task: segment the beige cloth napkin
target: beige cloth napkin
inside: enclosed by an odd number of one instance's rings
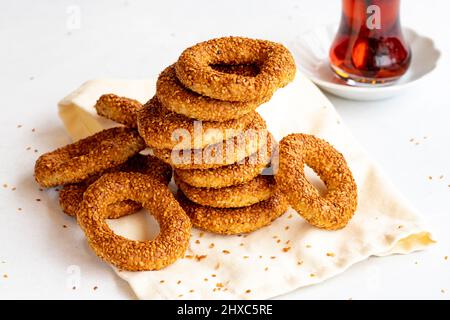
[[[289,133],[298,132],[311,133],[329,141],[344,154],[354,174],[359,190],[359,207],[354,217],[345,229],[338,231],[325,231],[308,225],[292,208],[269,226],[245,236],[221,236],[193,229],[190,244],[185,257],[161,271],[137,272],[123,272],[116,270],[117,274],[128,282],[138,297],[144,299],[169,298],[196,299],[265,299],[289,292],[300,287],[318,283],[345,271],[348,267],[371,256],[381,256],[398,253],[404,254],[423,249],[434,242],[431,235],[416,212],[393,186],[388,179],[364,151],[342,122],[333,106],[317,87],[300,73],[294,82],[276,92],[271,101],[260,107],[259,111],[268,123],[269,130],[279,139]],[[60,115],[70,135],[76,140],[112,124],[96,117],[93,106],[97,98],[103,93],[115,93],[146,102],[154,93],[155,80],[122,80],[104,79],[89,81],[59,103]],[[138,240],[155,234],[155,230],[148,230],[148,214],[142,212],[110,223],[111,227],[122,235]]]

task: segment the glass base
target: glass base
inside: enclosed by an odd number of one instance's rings
[[[400,77],[390,78],[377,78],[363,77],[356,75],[349,74],[334,65],[330,64],[331,68],[334,72],[335,76],[342,80],[347,84],[351,86],[368,87],[382,87],[391,85],[395,83]]]

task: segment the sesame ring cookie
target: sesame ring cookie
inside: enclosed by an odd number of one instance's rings
[[[170,111],[161,105],[158,98],[154,97],[144,105],[144,107],[138,115],[138,130],[148,146],[153,148],[182,149],[188,149],[195,148],[200,149],[212,144],[221,143],[224,139],[239,135],[254,119],[257,112],[251,112],[238,119],[221,122],[211,121],[199,121]]]
[[[145,174],[152,175],[166,185],[170,182],[172,175],[172,170],[170,166],[164,163],[155,157],[148,155],[137,154],[123,164],[111,169],[109,169],[103,173],[124,172],[139,172]],[[59,194],[59,201],[64,213],[70,216],[75,216],[83,199],[83,195],[87,188],[98,179],[102,175],[97,175],[86,180],[80,183],[64,185]],[[108,219],[114,219],[131,214],[141,209],[142,207],[139,203],[129,200],[123,200],[125,201],[110,204],[108,207]]]
[[[194,187],[201,188],[222,188],[244,183],[248,182],[256,177],[270,164],[273,151],[276,147],[277,143],[271,134],[267,142],[267,147],[265,150],[261,149],[257,152],[246,158],[242,162],[210,169],[192,169],[188,170],[176,169],[175,172],[179,179],[188,184]]]
[[[283,87],[294,79],[296,71],[294,59],[288,49],[282,45],[274,42],[240,37],[223,37],[199,43],[183,51],[176,64],[176,74],[182,84],[193,91],[212,98],[227,101],[260,101],[265,97],[271,96],[276,89]],[[256,64],[259,68],[259,72],[255,77],[221,72],[210,66],[218,64],[234,65],[245,64]]]
[[[138,173],[125,173],[120,172],[104,175],[89,187],[84,194],[84,198],[77,213],[77,220],[88,240],[89,245],[98,256],[104,260],[123,270],[133,271],[158,270],[171,264],[184,255],[189,243],[191,224],[190,220],[165,184],[151,176]],[[160,232],[156,239],[143,241],[131,240],[116,234],[111,230],[105,221],[108,217],[108,206],[113,203],[121,202],[128,199],[139,203],[155,217],[159,224]]]
[[[66,146],[40,156],[35,165],[35,179],[42,187],[52,187],[72,183],[80,182],[88,178],[109,168],[114,167],[126,161],[131,157],[145,148],[145,143],[139,135],[136,130],[125,127],[117,127],[101,131],[93,135]]]
[[[120,97],[114,94],[103,94],[97,101],[94,107],[99,115],[114,121],[132,128],[137,128],[137,123],[136,119],[138,111],[142,109],[142,104],[136,100],[124,97]]]
[[[268,199],[247,207],[237,208],[215,208],[207,206],[203,206],[190,201],[181,191],[177,191],[177,199],[191,220],[193,226],[211,232],[220,234],[231,235],[252,232],[269,224],[284,213],[288,207],[287,201],[278,190]]]
[[[179,179],[179,178],[175,173],[175,182],[184,195],[191,201],[204,206],[208,206],[216,208],[236,208],[249,206],[268,199],[273,194],[275,187],[275,182],[273,176],[265,175],[267,176],[260,175],[246,183],[218,189],[210,188],[201,188],[193,187]]]
[[[270,99],[271,95],[265,96],[260,99],[246,102],[230,102],[211,98],[199,94],[184,87],[177,78],[174,65],[171,65],[162,72],[159,77],[157,83],[157,89],[156,93],[159,100],[164,107],[176,113],[184,115],[189,118],[207,121],[217,121],[221,122],[233,119],[237,119],[248,113],[253,111],[259,106]],[[225,70],[222,66],[219,70]]]
[[[230,165],[236,163],[244,162],[246,158],[258,152],[267,148],[267,141],[270,139],[266,129],[265,121],[257,114],[252,124],[240,135],[213,145],[209,145],[205,148],[201,149],[185,149],[181,150],[163,149],[153,148],[153,155],[177,169],[207,169]]]
[[[311,224],[317,227],[330,230],[340,229],[346,226],[356,210],[357,204],[357,187],[350,170],[342,154],[327,142],[311,135],[303,134],[290,134],[282,139],[280,143],[279,168],[275,178],[278,186],[286,195],[291,206],[306,220]],[[313,169],[326,185],[327,193],[322,196],[314,186],[305,177],[304,168],[305,164]]]

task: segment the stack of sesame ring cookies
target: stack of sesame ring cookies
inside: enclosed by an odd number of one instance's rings
[[[286,204],[281,195],[275,193],[275,181],[273,176],[263,174],[264,169],[269,168],[273,151],[277,144],[267,129],[266,123],[255,110],[262,104],[270,100],[275,91],[293,80],[296,70],[292,54],[283,46],[274,42],[237,37],[225,37],[202,42],[184,51],[176,63],[164,69],[157,80],[156,94],[139,112],[137,118],[137,128],[147,145],[153,148],[152,154],[176,169],[175,181],[179,188],[180,203],[192,219],[194,225],[207,231],[230,234],[254,231],[269,223],[284,212]],[[217,220],[219,215],[225,215],[230,210],[229,217],[240,215],[242,221],[246,221],[241,228],[226,226],[229,222]],[[212,223],[223,224],[223,230],[204,222],[205,218],[197,219],[197,215],[210,216]]]

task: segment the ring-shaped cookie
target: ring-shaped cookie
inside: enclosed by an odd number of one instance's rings
[[[137,128],[137,114],[143,107],[141,103],[136,100],[124,97],[121,97],[114,94],[104,94],[99,98],[94,106],[96,110],[98,115],[102,116],[109,119],[132,128]]]
[[[330,230],[340,229],[346,226],[352,217],[357,207],[357,187],[350,170],[342,154],[327,142],[311,135],[303,134],[290,134],[282,139],[279,145],[279,167],[276,176],[277,185],[286,195],[291,206],[308,222],[317,227]],[[310,166],[325,184],[327,189],[326,195],[320,195],[318,190],[307,180],[304,171],[305,165]]]
[[[217,144],[209,145],[202,149],[184,149],[180,150],[172,149],[162,149],[154,148],[153,153],[156,157],[169,164],[174,168],[181,169],[207,169],[230,165],[236,163],[244,162],[246,158],[254,154],[267,152],[269,136],[266,129],[265,121],[257,114],[251,125],[239,135]]]
[[[171,167],[153,156],[137,154],[120,166],[110,169],[103,173],[124,172],[139,172],[144,174],[151,175],[159,180],[166,185],[170,182],[172,175],[172,171]],[[79,183],[65,185],[59,193],[59,198],[60,206],[67,215],[71,216],[75,216],[83,199],[83,194],[90,185],[100,178],[102,174],[100,174]],[[110,204],[108,207],[108,219],[114,219],[134,213],[141,209],[142,207],[139,203],[129,200],[123,200],[125,201]]]
[[[184,86],[199,94],[225,101],[257,101],[272,95],[275,90],[286,85],[294,79],[296,71],[294,59],[288,49],[280,44],[269,41],[237,37],[224,37],[201,42],[183,51],[176,64],[176,71],[177,77]],[[260,73],[253,77],[221,72],[211,66],[217,64],[235,65],[240,64],[258,64]]]
[[[165,184],[151,176],[138,173],[124,173],[120,172],[104,175],[89,187],[84,194],[84,199],[77,213],[77,220],[88,240],[89,245],[98,256],[106,261],[123,270],[135,271],[156,270],[166,267],[184,255],[189,243],[191,224],[190,220]],[[159,224],[160,231],[156,239],[144,241],[131,240],[116,234],[111,230],[105,220],[108,218],[108,206],[113,203],[123,201],[128,199],[139,203],[155,217]]]
[[[269,166],[273,152],[275,150],[277,143],[271,134],[269,139],[268,139],[266,152],[261,151],[251,155],[240,162],[229,165],[216,168],[206,169],[176,169],[174,172],[182,181],[194,187],[201,188],[222,188],[244,183],[248,182],[261,174],[262,171]]]
[[[125,127],[114,127],[116,128],[106,129],[86,138],[48,153],[44,154],[37,159],[35,166],[35,179],[42,187],[54,187],[54,186],[80,182],[92,176],[105,170],[116,166],[126,161],[131,157],[145,148],[145,144],[136,130]]]
[[[247,207],[237,208],[214,208],[197,204],[191,201],[179,190],[176,197],[191,220],[193,226],[210,232],[229,235],[253,232],[269,224],[274,220],[279,217],[287,210],[288,206],[287,201],[278,190],[268,199]]]
[[[262,104],[270,99],[271,96],[266,96],[259,100],[244,102],[230,102],[211,98],[199,94],[184,87],[176,77],[175,66],[171,65],[160,74],[157,83],[157,91],[156,95],[163,106],[172,111],[190,118],[207,121],[216,121],[221,122],[233,119],[237,119],[254,110]]]
[[[256,112],[251,112],[238,119],[221,122],[213,121],[199,121],[170,111],[161,105],[160,101],[155,97],[148,101],[138,115],[138,129],[140,134],[145,141],[147,145],[153,148],[179,149],[203,148],[209,145],[219,143],[225,139],[238,135],[253,121],[257,114]]]
[[[211,188],[199,188],[191,186],[179,179],[179,177],[175,174],[175,182],[184,195],[191,201],[204,206],[208,206],[216,208],[237,208],[249,206],[268,199],[272,196],[275,188],[275,182],[273,176],[267,175],[260,175],[248,182],[241,184],[217,189]]]

